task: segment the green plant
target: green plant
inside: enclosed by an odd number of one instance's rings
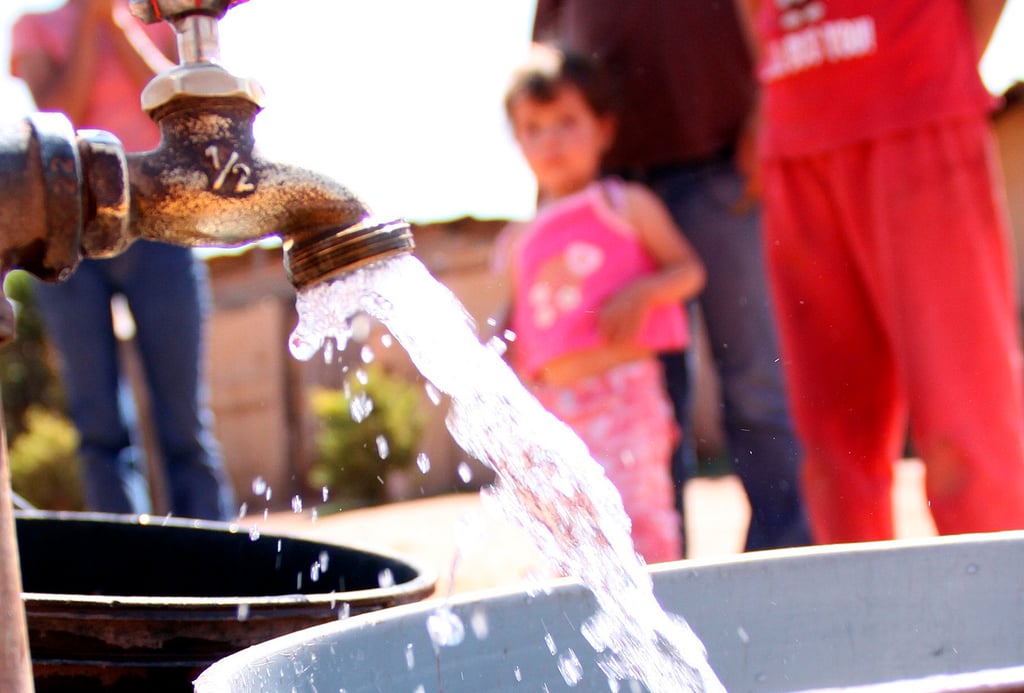
[[[385,500],[384,481],[389,473],[407,469],[415,463],[418,443],[424,426],[425,394],[417,384],[391,374],[376,365],[362,369],[365,385],[353,374],[348,374],[344,389],[316,388],[311,395],[311,403],[318,422],[315,460],[307,482],[315,488],[327,488],[332,501],[346,507],[377,504]]]
[[[43,323],[36,307],[32,290],[33,279],[22,270],[9,273],[4,283],[4,292],[16,307],[16,339],[0,349],[0,390],[3,402],[3,412],[9,441],[17,437],[26,429],[26,413],[30,407],[40,405],[56,411],[63,411],[63,395],[60,381],[47,348]]]
[[[25,413],[25,430],[12,441],[9,453],[12,489],[38,508],[54,510],[82,510],[84,506],[81,477],[77,451],[79,439],[76,429],[68,420],[48,409],[38,406],[30,406]]]

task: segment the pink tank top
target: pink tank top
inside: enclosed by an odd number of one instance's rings
[[[510,326],[516,334],[514,364],[520,373],[529,377],[550,361],[565,354],[604,345],[598,322],[598,311],[603,302],[627,284],[658,269],[658,265],[637,238],[633,229],[610,207],[608,195],[614,200],[621,192],[619,180],[607,180],[593,184],[583,191],[545,207],[515,240],[511,249],[511,266],[515,290]],[[685,312],[679,303],[654,307],[646,314],[639,343],[656,351],[680,349],[689,342]]]
[[[159,142],[159,131],[156,125],[140,107],[140,91],[123,65],[113,42],[102,29],[100,34],[98,64],[88,109],[81,121],[74,124],[76,129],[95,128],[109,131],[121,140],[127,151],[142,151],[154,148]],[[21,53],[41,51],[57,64],[66,61],[74,40],[74,31],[81,6],[75,3],[68,3],[51,12],[24,15],[12,27],[11,58]],[[164,41],[173,31],[162,22],[154,25],[135,24],[129,27],[128,31],[137,32],[138,40]]]
[[[789,0],[762,3],[757,25],[764,49],[759,73],[763,85],[764,126],[760,139],[765,155],[772,157],[803,156],[933,123],[983,114],[994,103],[979,77],[978,58],[964,0]]]

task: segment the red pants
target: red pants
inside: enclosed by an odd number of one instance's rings
[[[900,456],[908,427],[916,451],[927,465],[926,492],[937,528],[944,534],[1024,528],[1024,443],[1020,346],[1006,217],[992,140],[987,124],[980,118],[915,131],[799,159],[769,162],[764,173],[765,226],[768,261],[795,421],[804,446],[803,485],[814,536],[821,543],[886,539],[893,536],[891,485],[894,459]]]

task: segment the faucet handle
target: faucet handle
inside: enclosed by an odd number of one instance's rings
[[[191,14],[207,14],[219,19],[232,7],[248,0],[130,0],[130,10],[133,15],[144,23],[150,24],[165,20],[170,20]]]

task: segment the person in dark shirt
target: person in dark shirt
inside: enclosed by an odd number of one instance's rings
[[[604,162],[606,171],[649,185],[663,200],[707,267],[707,286],[698,299],[721,387],[724,425],[732,464],[744,485],[752,511],[745,546],[748,551],[811,543],[799,488],[800,449],[791,423],[765,275],[759,209],[749,173],[755,159],[748,127],[758,94],[747,32],[732,2],[667,2],[655,0],[538,0],[533,38],[586,54],[602,62],[619,84],[621,104],[618,135]],[[680,421],[686,431],[692,401],[690,368],[683,354],[665,354],[666,378]],[[679,505],[682,511],[682,486],[696,469],[692,435],[686,435],[673,463]]]

